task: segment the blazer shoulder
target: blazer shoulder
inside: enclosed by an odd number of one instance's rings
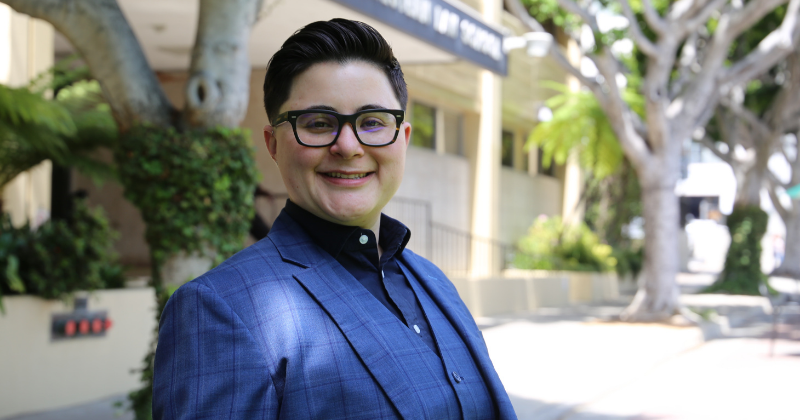
[[[446,280],[449,284],[450,281],[446,274],[437,266],[432,262],[426,258],[421,256],[406,248],[402,253],[402,257],[405,261],[416,265],[420,270],[425,272],[417,273],[420,275],[425,275],[430,277],[434,277],[441,280]]]

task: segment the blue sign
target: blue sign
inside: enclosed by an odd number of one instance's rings
[[[377,19],[440,48],[503,76],[507,75],[507,57],[502,47],[503,35],[483,22],[442,0],[333,0],[336,2]]]

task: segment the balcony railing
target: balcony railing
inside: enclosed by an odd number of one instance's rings
[[[449,276],[454,277],[467,276],[474,272],[473,258],[481,258],[481,270],[492,274],[497,273],[508,267],[513,256],[513,247],[497,240],[477,237],[470,233],[432,220],[432,205],[429,201],[400,197],[394,197],[383,210],[386,214],[404,223],[413,232],[407,247],[416,253],[430,260]],[[285,203],[287,194],[271,194],[265,219],[271,221],[275,219]]]

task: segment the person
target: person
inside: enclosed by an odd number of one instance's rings
[[[309,24],[288,38],[269,62],[264,84],[264,103],[270,124],[264,128],[265,144],[279,169],[289,197],[268,236],[200,277],[180,287],[169,300],[161,316],[154,372],[153,413],[155,419],[200,418],[273,419],[516,419],[510,400],[491,362],[482,334],[450,281],[436,266],[406,248],[411,233],[402,223],[380,213],[400,185],[412,126],[405,119],[407,93],[402,71],[387,42],[375,29],[361,22],[335,19]]]

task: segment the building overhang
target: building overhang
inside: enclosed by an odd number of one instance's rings
[[[287,38],[300,28],[312,22],[338,17],[362,21],[374,26],[388,41],[401,64],[446,63],[464,59],[502,75],[506,74],[507,60],[502,48],[502,35],[500,29],[481,22],[479,16],[455,0],[417,0],[409,1],[387,0],[265,0],[258,21],[253,29],[248,47],[249,57],[254,68],[265,68],[269,60]],[[140,43],[151,66],[157,71],[188,70],[195,38],[200,3],[195,0],[119,0],[120,5]],[[64,38],[57,34],[55,51],[61,55],[75,51]]]

